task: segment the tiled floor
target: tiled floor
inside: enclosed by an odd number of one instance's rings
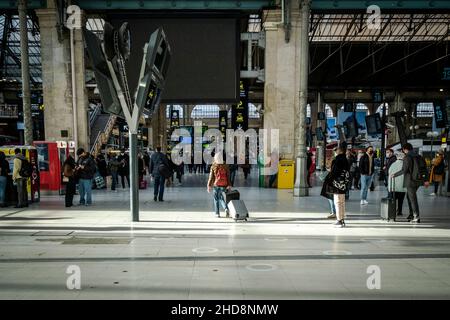
[[[212,200],[204,187],[175,187],[166,189],[165,203],[153,203],[151,189],[140,191],[140,222],[132,224],[128,210],[129,191],[120,190],[116,193],[101,190],[94,193],[94,205],[90,207],[78,206],[65,210],[60,196],[46,196],[26,210],[0,210],[0,299],[278,299],[450,299],[450,197],[428,197],[429,190],[421,190],[419,197],[422,214],[422,225],[412,225],[403,218],[396,222],[384,222],[379,219],[379,203],[385,192],[382,186],[369,194],[369,206],[360,207],[356,190],[347,203],[347,229],[335,229],[325,217],[328,212],[327,202],[319,196],[320,188],[315,186],[308,198],[294,198],[291,191],[256,188],[254,177],[247,181],[239,180],[241,194],[251,214],[249,222],[236,223],[226,218],[216,219],[211,212]],[[69,276],[66,272],[70,265],[77,265],[81,271],[81,290],[68,290],[66,284]],[[380,270],[380,289],[368,289],[368,282],[373,266]],[[206,179],[190,176],[188,181],[196,182]]]

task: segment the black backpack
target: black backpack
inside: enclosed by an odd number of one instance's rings
[[[32,167],[29,161],[25,159],[21,159],[21,168],[19,172],[19,175],[24,178],[28,178],[31,177],[32,173]]]
[[[159,171],[160,175],[164,177],[164,178],[168,178],[172,176],[173,174],[172,170],[166,165],[164,164],[160,164],[158,168],[158,173]]]
[[[421,182],[421,183],[425,182],[428,178],[428,172],[427,165],[423,157],[419,155],[417,155],[412,158],[413,162],[413,168],[411,178],[414,182]]]

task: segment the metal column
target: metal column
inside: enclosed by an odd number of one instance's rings
[[[24,145],[32,145],[33,139],[33,130],[31,110],[30,91],[30,77],[29,66],[28,43],[27,11],[27,0],[19,0],[18,3],[19,20],[20,28],[20,37],[21,59],[22,93],[23,91],[23,110],[24,132]]]
[[[308,196],[309,192],[307,184],[307,171],[306,138],[306,110],[308,91],[308,80],[309,70],[308,66],[309,60],[309,27],[310,5],[310,0],[302,0],[300,4],[301,17],[300,40],[300,67],[299,71],[300,75],[300,87],[299,96],[298,125],[296,134],[298,139],[296,167],[296,180],[294,188],[294,196]]]
[[[137,132],[132,132],[130,129],[129,134],[129,147],[130,169],[130,208],[132,215],[132,219],[135,223],[139,221],[139,187],[138,183],[139,181],[138,168],[137,157],[138,159],[137,142]]]

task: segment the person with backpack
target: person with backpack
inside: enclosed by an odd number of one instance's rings
[[[150,171],[153,177],[154,181],[154,201],[158,201],[163,202],[164,190],[165,179],[170,177],[172,174],[166,155],[161,152],[162,148],[158,146],[156,151],[152,154],[150,162]]]
[[[83,148],[79,148],[77,151],[78,160],[75,169],[75,173],[79,180],[79,188],[80,200],[79,204],[89,206],[92,204],[92,179],[93,179],[97,169],[96,164],[88,152],[86,152]]]
[[[219,208],[220,204],[226,213],[226,217],[229,217],[229,211],[226,203],[223,197],[223,192],[231,189],[230,173],[228,165],[224,164],[223,157],[223,153],[216,153],[211,168],[207,186],[207,190],[209,194],[213,189],[213,196],[215,215],[218,219],[220,217]]]
[[[7,206],[6,199],[5,195],[6,195],[7,180],[9,172],[10,172],[9,164],[4,153],[0,150],[0,207],[5,207]]]
[[[395,178],[401,175],[404,175],[404,181],[403,185],[406,189],[407,193],[407,199],[410,210],[410,213],[406,220],[415,223],[420,223],[420,215],[417,197],[417,191],[419,187],[423,185],[428,186],[427,175],[427,169],[426,164],[422,156],[421,156],[414,151],[413,147],[410,143],[406,143],[402,146],[402,150],[405,154],[402,170],[394,174],[390,175],[391,178]]]
[[[28,207],[28,197],[27,186],[28,178],[31,177],[31,167],[28,161],[21,152],[20,148],[16,148],[14,152],[15,152],[14,164],[13,169],[13,181],[17,188],[17,204],[14,208],[19,208]]]
[[[432,168],[430,174],[429,183],[434,185],[434,192],[429,195],[431,196],[437,196],[438,194],[439,186],[443,185],[445,181],[445,170],[444,153],[441,149],[436,155],[432,162]],[[442,187],[441,189],[441,195],[442,193]]]

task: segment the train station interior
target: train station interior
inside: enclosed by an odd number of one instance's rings
[[[88,299],[217,300],[378,299],[382,300],[450,299],[450,152],[448,148],[450,107],[450,1],[338,0],[196,0],[164,1],[142,0],[0,0],[0,300],[84,300]]]

